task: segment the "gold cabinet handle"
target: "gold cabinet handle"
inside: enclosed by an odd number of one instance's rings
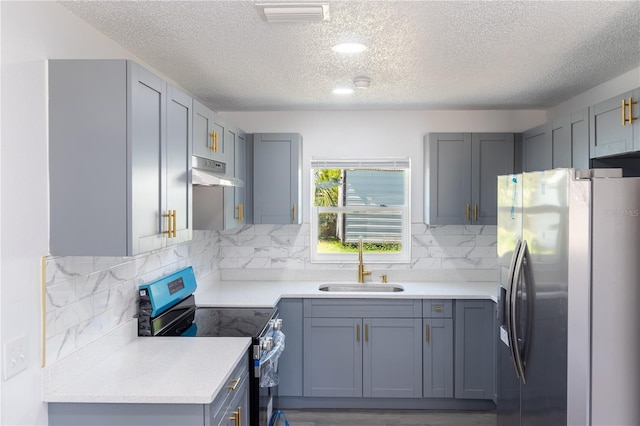
[[[429,324],[426,324],[425,331],[425,340],[428,344],[430,341],[430,328]]]
[[[231,380],[232,385],[228,385],[227,388],[232,391],[235,391],[240,381],[240,379],[238,378]]]
[[[297,216],[297,205],[298,204],[294,203],[292,209],[292,217],[294,221],[296,220]]]
[[[474,204],[474,221],[478,221],[478,204],[476,204],[478,203]]]
[[[234,425],[236,426],[240,426],[239,417],[240,417],[239,414],[241,414],[237,411],[233,411],[233,416],[232,416],[227,419],[235,421],[234,422]]]
[[[433,308],[435,312],[441,312],[442,310],[442,306],[436,306]]]
[[[633,121],[638,119],[638,117],[633,117],[633,105],[638,103],[637,102],[633,102],[633,98],[629,97],[628,100],[622,99],[622,125],[631,124],[633,123]],[[628,106],[628,117],[626,112]]]
[[[468,202],[466,205],[466,220],[469,221],[470,219],[470,205]]]
[[[244,221],[243,220],[243,205],[241,202],[236,208],[238,211],[238,215],[237,220],[240,222]]]
[[[356,328],[357,332],[356,335],[357,333],[356,339],[357,337],[357,343],[360,343],[360,324],[357,324]]]
[[[630,96],[628,99],[629,115],[627,122],[628,124],[632,124],[634,120],[636,120],[639,118],[637,117],[633,117],[633,105],[636,104],[637,104],[637,102],[633,102],[633,100]]]
[[[163,234],[167,234],[168,238],[171,238],[173,234],[172,225],[175,226],[175,222],[173,220],[173,211],[169,210],[167,214],[163,214],[162,217],[164,217],[168,218],[167,227],[168,229],[165,231],[163,231]]]
[[[215,152],[215,138],[216,132],[214,131],[212,131],[209,135],[211,139],[211,144],[210,142],[209,149],[210,151]]]
[[[178,211],[174,210],[172,212],[172,221],[173,225],[172,234],[173,237],[177,237],[177,212]]]
[[[369,343],[369,329],[368,324],[365,324],[365,342]]]
[[[237,426],[241,426],[242,424],[242,408],[240,407],[238,407],[237,412]]]

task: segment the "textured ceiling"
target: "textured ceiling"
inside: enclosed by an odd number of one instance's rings
[[[216,111],[266,110],[471,109],[523,109],[551,107],[640,65],[640,2],[558,1],[471,1],[330,1],[330,22],[268,24],[253,1],[229,1],[93,1],[61,2],[69,10],[175,81]],[[339,85],[352,85],[353,78],[362,75],[370,77],[371,87],[346,96],[333,95],[330,90]],[[333,52],[330,46],[341,41],[360,41],[369,47],[363,54],[345,56]]]

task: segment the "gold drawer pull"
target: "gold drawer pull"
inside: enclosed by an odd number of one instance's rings
[[[442,312],[443,309],[442,306],[434,306],[434,308],[433,308],[435,312]]]
[[[425,330],[425,340],[428,344],[430,341],[430,328],[429,324],[427,324]]]
[[[238,215],[237,220],[240,222],[244,221],[243,220],[243,205],[241,202],[236,208],[238,211]]]
[[[235,391],[240,381],[240,379],[238,378],[236,379],[232,379],[231,381],[232,385],[227,386],[228,389],[232,391]]]

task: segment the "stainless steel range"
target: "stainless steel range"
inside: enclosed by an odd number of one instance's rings
[[[177,272],[153,282],[139,287],[138,336],[214,337],[249,337],[253,340],[248,353],[250,361],[250,426],[267,426],[277,400],[277,371],[278,359],[284,348],[284,335],[281,330],[283,321],[278,318],[278,311],[274,308],[245,308],[196,306],[194,293],[197,286],[192,267],[188,267]]]

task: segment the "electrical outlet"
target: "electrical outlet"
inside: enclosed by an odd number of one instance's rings
[[[3,347],[3,379],[6,380],[23,370],[27,368],[27,344],[28,338],[25,336],[4,344]]]

